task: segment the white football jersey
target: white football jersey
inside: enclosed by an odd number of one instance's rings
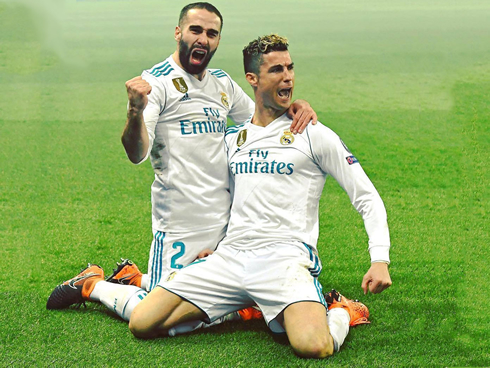
[[[230,205],[229,182],[224,141],[224,137],[228,116],[236,122],[244,122],[254,110],[254,103],[247,94],[222,70],[211,69],[206,72],[203,80],[199,81],[178,66],[170,55],[166,60],[143,72],[142,77],[153,87],[148,97],[148,104],[144,111],[144,118],[150,141],[149,155],[155,174],[155,179],[152,185],[152,220],[154,230],[166,232],[171,231],[175,233],[197,231],[202,229],[223,228],[228,222]]]
[[[234,185],[233,201],[227,234],[219,246],[232,245],[237,248],[252,249],[276,241],[301,241],[313,248],[317,247],[319,227],[318,212],[320,199],[327,175],[331,175],[349,195],[352,204],[362,216],[369,238],[369,248],[372,261],[389,261],[390,240],[385,207],[378,193],[354,156],[350,153],[337,134],[322,124],[309,125],[302,134],[293,135],[290,131],[291,120],[285,114],[263,128],[247,122],[241,126],[229,127],[225,138],[228,151],[228,160],[229,168]]]

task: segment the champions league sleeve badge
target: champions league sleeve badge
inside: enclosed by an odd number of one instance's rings
[[[229,104],[227,95],[225,94],[227,93],[221,92],[220,93],[222,97],[221,96],[221,101],[226,108],[229,108]]]
[[[178,92],[185,93],[188,91],[188,87],[182,77],[178,77],[180,78],[176,78],[172,79],[172,81],[174,85]]]
[[[280,139],[280,143],[283,145],[289,145],[293,143],[294,141],[294,137],[290,130],[288,129],[289,130],[285,130],[284,133]]]
[[[359,162],[357,158],[355,156],[351,155],[351,156],[346,157],[346,159],[349,165],[351,165]]]
[[[243,129],[245,130],[240,131],[237,138],[237,145],[238,147],[242,146],[245,142],[247,138],[247,129]]]

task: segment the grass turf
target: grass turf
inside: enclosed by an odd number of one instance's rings
[[[173,31],[182,2],[140,1],[22,1],[0,1],[0,256],[3,264],[0,274],[0,364],[8,366],[133,366],[381,366],[490,366],[490,312],[487,301],[489,290],[488,184],[490,72],[488,43],[490,6],[484,2],[405,1],[395,2],[272,1],[214,2],[225,17],[223,39],[211,66],[224,68],[249,92],[243,77],[240,50],[253,37],[273,31],[289,37],[297,74],[295,97],[307,99],[319,113],[320,120],[337,132],[354,152],[377,187],[387,207],[392,239],[392,288],[379,295],[361,295],[360,282],[369,265],[363,223],[336,182],[328,179],[321,204],[320,253],[325,267],[320,279],[325,288],[335,287],[349,297],[360,297],[370,308],[373,324],[352,329],[342,350],[325,362],[296,359],[285,341],[270,334],[261,322],[228,324],[207,331],[169,339],[142,341],[134,339],[123,322],[111,316],[104,308],[90,303],[87,309],[55,312],[45,310],[45,301],[57,283],[73,276],[87,261],[100,264],[109,273],[118,257],[131,257],[144,271],[151,237],[149,187],[153,177],[148,163],[133,167],[125,157],[119,138],[126,114],[124,82],[167,56],[174,50]]]

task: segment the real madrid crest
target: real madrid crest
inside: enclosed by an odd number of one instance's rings
[[[178,92],[185,93],[188,91],[188,87],[182,77],[178,77],[180,78],[176,78],[172,79],[172,81],[174,85]]]
[[[280,138],[280,143],[283,145],[289,145],[293,143],[294,141],[294,137],[290,130],[289,129],[284,131],[284,135]]]
[[[225,94],[227,93],[221,92],[220,93],[222,97],[221,96],[221,101],[226,108],[229,108],[229,104],[227,95]]]
[[[245,142],[247,138],[247,129],[243,129],[245,130],[240,131],[238,135],[237,141],[237,145],[238,147],[242,146]]]

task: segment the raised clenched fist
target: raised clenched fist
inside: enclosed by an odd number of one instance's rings
[[[148,96],[151,92],[152,88],[149,83],[140,76],[138,76],[126,82],[126,87],[128,95],[129,103],[129,108],[138,111],[142,111],[146,106],[148,102]]]

